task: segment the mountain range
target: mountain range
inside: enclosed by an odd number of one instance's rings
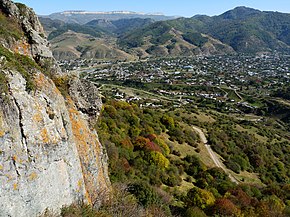
[[[84,24],[93,20],[99,19],[112,20],[126,19],[139,18],[144,18],[142,19],[150,18],[158,21],[162,20],[166,20],[178,18],[175,16],[166,16],[160,13],[142,13],[127,11],[121,11],[99,12],[77,11],[63,11],[65,12],[60,12],[51,14],[47,16],[42,16],[44,17],[53,19],[57,19],[65,22],[72,23],[80,24]]]
[[[290,53],[290,14],[277,12],[263,11],[245,7],[238,7],[217,16],[196,15],[190,18],[176,18],[159,15],[147,15],[130,12],[90,13],[82,12],[56,13],[40,19],[45,29],[48,34],[48,38],[51,42],[54,55],[59,59],[66,59],[87,57],[101,59],[105,58],[122,59],[168,56],[232,54],[236,53],[279,52]],[[93,16],[98,17],[93,20]],[[76,17],[81,18],[77,20]]]

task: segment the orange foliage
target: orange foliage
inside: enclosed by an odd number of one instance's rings
[[[123,147],[127,149],[133,149],[134,147],[130,139],[128,138],[127,138],[121,141],[122,148]]]
[[[246,207],[251,205],[252,201],[252,198],[246,193],[241,189],[239,188],[231,191],[232,196],[234,196],[233,200],[235,203],[236,204],[242,207]]]
[[[214,207],[214,213],[218,215],[225,216],[238,216],[242,213],[241,212],[232,201],[226,198],[221,198],[216,201]]]
[[[141,149],[145,148],[146,144],[150,142],[150,140],[141,136],[138,136],[135,141],[135,146],[136,146]]]
[[[131,167],[128,161],[126,160],[128,159],[122,158],[121,157],[120,162],[122,165],[122,167],[125,172],[129,172],[131,168]]]
[[[148,136],[147,134],[147,138],[151,141],[153,141],[157,138],[156,134],[150,134]]]
[[[135,145],[139,148],[144,150],[151,151],[161,152],[161,151],[160,147],[153,142],[152,142],[147,138],[145,138],[141,136],[137,137],[137,138],[135,142]]]
[[[150,151],[152,151],[161,152],[161,151],[160,147],[153,142],[150,142],[146,144],[145,148]]]

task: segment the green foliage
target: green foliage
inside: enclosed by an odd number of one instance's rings
[[[194,177],[198,175],[198,174],[206,169],[205,165],[203,165],[199,159],[195,156],[188,155],[183,159],[184,161],[184,169],[187,174]]]
[[[151,187],[145,182],[135,182],[137,183],[133,183],[128,186],[128,191],[134,195],[137,199],[139,203],[143,205],[144,207],[148,207],[149,205],[156,204],[154,205],[160,204],[161,201],[155,192],[152,187]]]
[[[19,3],[15,3],[16,5],[19,9],[20,10],[22,11],[28,8],[27,7],[25,4]]]
[[[225,165],[237,173],[241,171],[254,171],[260,174],[263,182],[268,184],[273,182],[286,183],[289,181],[289,176],[290,166],[285,157],[290,156],[289,149],[290,142],[286,141],[282,142],[277,142],[271,145],[268,143],[263,143],[257,139],[254,135],[246,132],[239,132],[231,122],[227,123],[223,120],[220,120],[212,124],[209,124],[208,128],[210,129],[208,139],[213,149],[225,159]],[[259,134],[270,138],[273,137],[270,130],[265,127],[260,126]]]
[[[170,111],[165,114],[163,110],[141,109],[136,105],[112,100],[106,100],[97,127],[101,142],[106,146],[109,157],[109,169],[112,182],[127,182],[137,184],[133,194],[141,205],[149,207],[156,202],[158,208],[164,201],[164,197],[159,197],[161,188],[165,189],[177,202],[178,208],[174,203],[171,210],[173,214],[192,215],[192,210],[203,209],[196,212],[201,216],[205,213],[210,216],[214,215],[253,216],[253,213],[261,213],[266,216],[277,215],[287,212],[287,201],[289,201],[289,186],[277,183],[287,183],[287,172],[290,164],[284,154],[288,155],[288,141],[269,144],[260,142],[254,135],[244,131],[238,131],[235,122],[229,118],[216,116],[214,122],[201,123],[203,128],[207,129],[209,142],[212,146],[225,160],[226,165],[237,172],[244,170],[251,172],[255,171],[261,174],[261,178],[264,183],[274,183],[266,187],[247,185],[238,186],[230,180],[227,174],[220,168],[208,168],[201,162],[197,156],[188,155],[183,158],[170,155],[169,143],[164,139],[170,135],[170,139],[180,142],[186,142],[194,146],[198,137],[186,123],[200,124],[196,119],[192,120],[186,119],[184,114],[174,111]],[[187,192],[187,190],[181,192],[177,189],[182,188],[185,181],[191,182],[195,187]],[[257,131],[266,136],[272,136],[273,132],[260,125]],[[246,128],[245,123],[238,121],[241,126]],[[193,138],[191,143],[189,138]]]
[[[149,25],[142,29],[142,28],[135,30],[126,34],[120,38],[119,38],[118,42],[121,47],[124,47],[128,49],[142,46],[144,43],[144,38],[148,36],[150,36],[150,42],[154,45],[160,45],[163,44],[172,38],[172,36],[169,32],[171,28],[172,27],[165,22],[156,22],[150,25]],[[152,52],[154,48],[154,46],[151,49]]]
[[[89,205],[81,203],[83,204],[79,205],[74,205],[63,207],[61,211],[61,216],[64,217],[90,217],[101,216],[105,217],[107,215],[100,215],[100,213],[99,213]]]
[[[242,8],[240,7],[225,13],[219,16],[210,17],[206,16],[195,16],[191,18],[182,18],[150,24],[144,28],[139,28],[126,34],[126,32],[119,40],[119,44],[124,47],[131,48],[141,47],[145,42],[146,37],[150,35],[150,41],[154,46],[147,51],[154,53],[154,48],[164,44],[170,40],[175,40],[174,36],[170,34],[170,30],[174,29],[182,33],[183,40],[200,47],[209,40],[200,34],[205,34],[217,39],[226,44],[231,46],[235,51],[243,53],[253,53],[261,51],[277,50],[284,52],[289,52],[289,47],[280,45],[281,40],[289,46],[290,38],[289,30],[290,26],[290,20],[289,15],[275,12],[264,12],[258,11],[248,8]],[[166,46],[169,50],[173,48],[173,43]]]
[[[102,143],[105,144],[108,151],[109,159],[109,163],[111,171],[111,176],[115,181],[119,180],[120,181],[126,179],[125,174],[129,176],[136,174],[142,174],[144,170],[152,170],[148,168],[154,168],[157,172],[166,169],[169,165],[169,161],[165,156],[169,154],[169,149],[167,145],[155,132],[161,128],[162,123],[159,122],[160,118],[159,114],[150,110],[141,110],[135,105],[131,105],[125,102],[119,101],[107,101],[103,108],[103,110],[97,127]],[[146,175],[144,174],[138,177],[138,179],[147,179],[146,176],[152,181],[156,182],[153,170],[152,173]]]
[[[188,208],[184,214],[184,217],[207,217],[207,215],[203,212],[204,211],[196,207],[191,207],[189,208]]]
[[[272,96],[276,97],[280,97],[287,100],[290,100],[290,87],[284,87],[284,88],[276,90],[272,95]]]
[[[123,181],[129,179],[145,180],[158,185],[163,183],[172,187],[179,185],[181,182],[181,176],[183,172],[179,173],[178,165],[171,164],[169,159],[170,149],[163,134],[167,131],[172,140],[176,140],[181,143],[186,142],[192,146],[198,138],[191,128],[182,127],[171,115],[162,115],[161,111],[149,109],[140,109],[135,105],[120,101],[108,100],[104,105],[97,127],[101,142],[106,145],[109,157],[110,173],[112,181]],[[180,131],[180,134],[173,134],[176,130]]]
[[[17,21],[13,18],[5,16],[0,10],[0,37],[4,39],[9,41],[11,37],[12,38],[18,40],[22,37],[24,36],[23,32],[20,26]]]
[[[8,93],[8,81],[6,75],[2,72],[0,72],[0,97],[2,98],[6,97],[3,95]]]

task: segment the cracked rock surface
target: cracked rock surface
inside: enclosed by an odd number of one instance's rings
[[[110,183],[107,168],[107,156],[102,146],[99,142],[97,132],[90,126],[97,118],[101,107],[101,103],[96,88],[87,82],[75,78],[70,81],[69,95],[64,98],[51,79],[42,73],[40,69],[34,69],[29,73],[35,87],[31,92],[27,90],[27,82],[22,73],[13,68],[2,67],[5,63],[5,57],[0,55],[0,72],[7,80],[7,92],[0,93],[0,163],[0,216],[23,217],[28,217],[38,216],[48,209],[59,212],[61,207],[81,200],[90,203],[101,201],[100,197],[110,190]],[[13,52],[27,55],[42,67],[42,61],[50,61],[51,73],[62,75],[51,55],[46,39],[41,36],[42,28],[36,16],[31,9],[19,9],[11,0],[0,0],[0,10],[18,20],[21,25],[26,36],[13,44],[0,44]],[[13,50],[12,47],[25,44],[29,45],[26,53],[19,49]],[[0,42],[6,41],[0,38]]]

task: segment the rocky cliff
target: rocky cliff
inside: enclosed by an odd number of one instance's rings
[[[21,4],[15,4],[8,0],[0,0],[0,186],[0,216],[39,216],[46,208],[58,211],[63,206],[82,200],[89,203],[100,201],[104,194],[109,191],[110,183],[107,172],[107,157],[92,126],[95,122],[101,107],[101,103],[96,88],[91,84],[81,80],[76,76],[67,76],[62,73],[53,58],[39,21],[32,10]]]

